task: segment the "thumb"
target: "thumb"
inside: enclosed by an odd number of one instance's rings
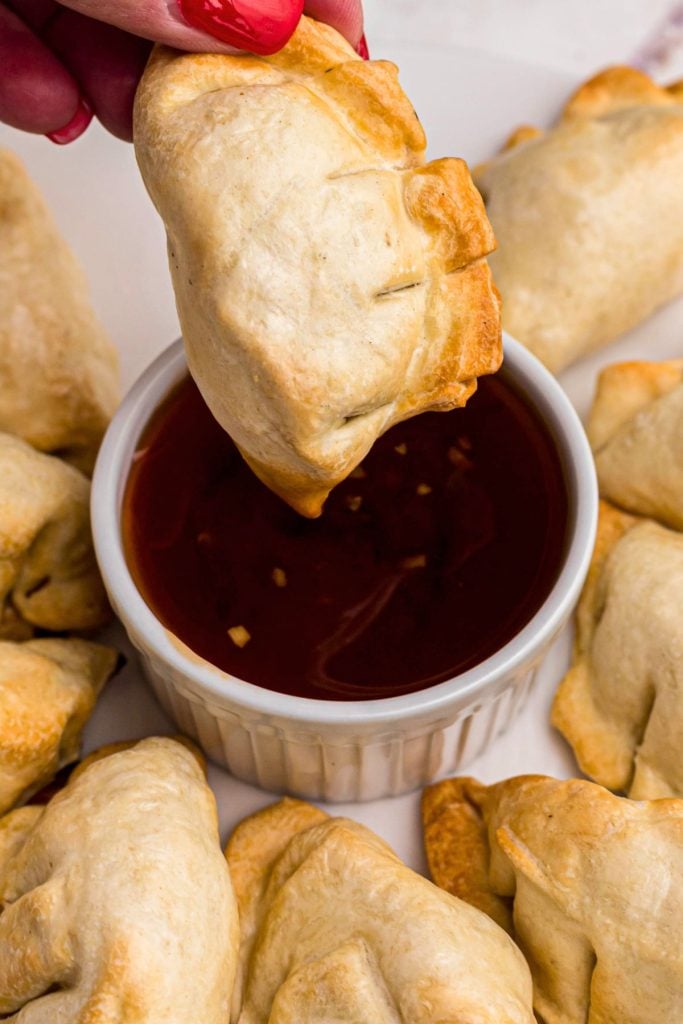
[[[63,5],[92,18],[108,23],[135,35],[185,50],[204,52],[226,52],[244,50],[264,55],[274,53],[285,45],[299,22],[304,5],[303,0],[171,0],[60,0]]]

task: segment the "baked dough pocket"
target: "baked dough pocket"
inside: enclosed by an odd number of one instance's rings
[[[484,197],[499,246],[490,263],[503,299],[503,326],[555,372],[638,324],[658,307],[683,291],[683,82],[662,89],[640,70],[615,66],[593,77],[570,99],[556,125],[547,134],[526,126],[514,133],[501,153],[475,171],[475,180]]]
[[[362,459],[378,436],[393,424],[428,409],[446,410],[463,405],[475,389],[477,376],[495,371],[501,362],[499,299],[485,258],[496,245],[480,196],[462,159],[425,160],[426,137],[390,63],[362,61],[333,29],[304,17],[290,42],[281,52],[271,57],[182,54],[165,48],[155,49],[136,95],[134,144],[145,184],[166,225],[171,271],[190,370],[211,410],[259,477],[304,515],[317,516],[327,495]]]
[[[227,858],[239,908],[241,945],[232,1016],[236,1024],[399,1024],[444,1024],[463,1021],[487,1024],[533,1024],[530,977],[523,958],[508,936],[484,915],[444,893],[405,866],[379,837],[355,822],[329,816],[309,804],[287,799],[243,821],[228,843]]]
[[[90,482],[78,470],[55,457],[37,451],[17,437],[0,433],[0,638],[26,639],[38,628],[51,631],[89,630],[104,624],[111,615],[93,552],[89,515]]]
[[[443,888],[489,913],[508,928],[529,961],[534,981],[534,1008],[544,1024],[642,1024],[683,1020],[683,961],[680,950],[680,922],[683,917],[683,801],[675,799],[636,802],[612,794],[591,782],[580,780],[559,781],[545,776],[521,776],[488,787],[470,778],[451,779],[426,789],[422,801],[426,852],[433,879]]]
[[[587,581],[579,601],[573,663],[555,695],[551,721],[570,742],[582,770],[601,784],[639,799],[683,795],[683,762],[681,758],[681,727],[683,711],[683,534],[666,528],[651,520],[636,518],[601,501],[597,541]]]
[[[68,784],[45,808],[28,805],[0,819],[0,1014],[10,1014],[9,1020],[34,1024],[189,1024],[228,1024],[238,940],[236,907],[226,864],[220,849],[215,801],[196,757],[175,740],[152,738],[76,770]]]
[[[43,638],[23,643],[0,642],[0,815],[52,780],[58,770],[78,759],[82,731],[93,710],[100,691],[117,666],[118,654],[113,648],[74,638]]]
[[[84,275],[58,230],[40,194],[16,155],[0,148],[0,430],[20,436],[39,449],[60,454],[88,473],[92,468],[97,448],[118,400],[118,362],[116,352],[91,307]]]

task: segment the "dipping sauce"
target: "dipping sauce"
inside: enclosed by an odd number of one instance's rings
[[[560,459],[546,426],[502,373],[482,380],[465,409],[420,415],[394,427],[379,440],[359,468],[332,492],[319,520],[304,519],[271,493],[253,474],[211,414],[189,376],[171,393],[146,426],[133,462],[124,499],[123,534],[128,563],[139,590],[159,620],[199,656],[240,678],[281,693],[333,700],[378,698],[413,692],[448,679],[484,660],[511,639],[541,606],[557,577],[567,541],[568,501]]]

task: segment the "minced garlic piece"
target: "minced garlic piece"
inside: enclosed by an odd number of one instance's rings
[[[417,494],[422,496],[430,494],[432,490],[431,486],[424,483],[420,483],[417,487]]]
[[[426,556],[423,554],[412,556],[403,559],[400,566],[405,569],[412,569],[425,567],[427,562]]]
[[[346,504],[348,508],[352,511],[357,511],[361,507],[362,503],[362,496],[348,496],[346,499]]]
[[[407,446],[404,442],[394,447],[395,452],[401,455],[407,454]]]
[[[275,567],[272,572],[272,579],[276,586],[282,588],[287,587],[287,577],[285,571],[281,568]]]
[[[457,467],[463,469],[472,467],[472,462],[464,452],[458,446],[451,446],[448,450],[448,457],[450,462]]]
[[[251,636],[247,629],[242,625],[238,625],[228,629],[227,632],[233,642],[237,647],[242,648],[250,641]]]

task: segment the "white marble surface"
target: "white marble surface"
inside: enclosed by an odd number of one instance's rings
[[[389,55],[393,42],[446,47],[455,45],[480,50],[585,76],[608,64],[618,62],[637,63],[663,81],[683,76],[683,3],[679,0],[364,0],[366,16],[366,33],[371,53],[381,50],[383,56]]]

